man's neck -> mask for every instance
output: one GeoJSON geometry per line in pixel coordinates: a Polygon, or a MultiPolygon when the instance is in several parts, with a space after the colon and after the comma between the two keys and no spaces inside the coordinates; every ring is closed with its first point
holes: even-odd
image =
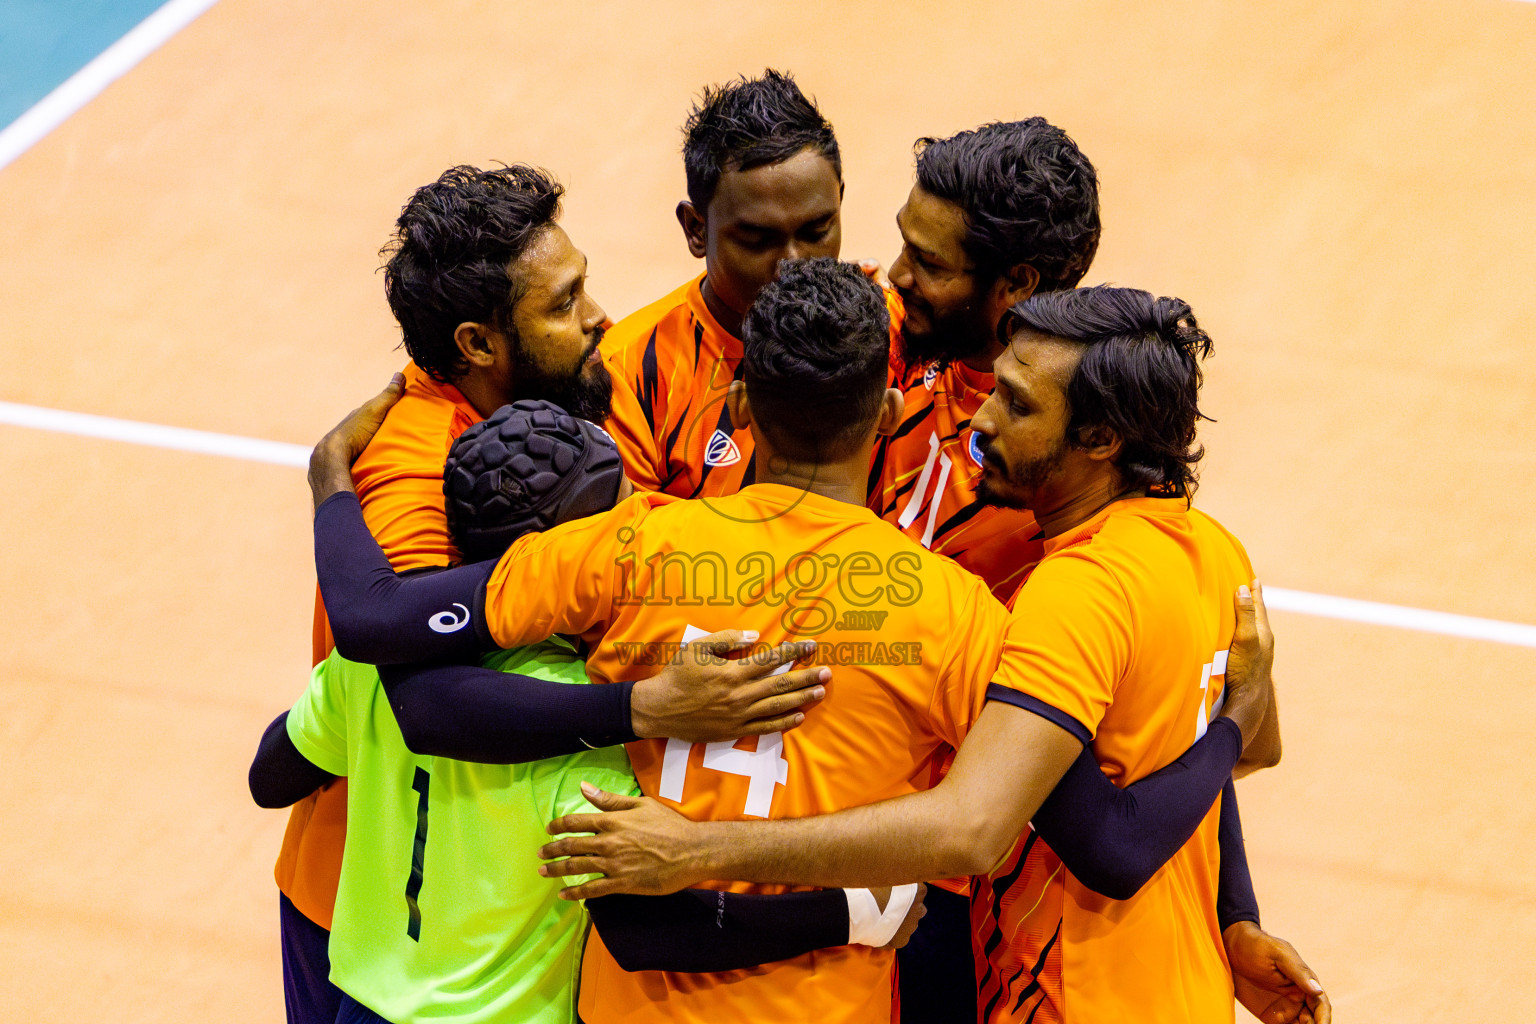
{"type": "Polygon", "coordinates": [[[993,371],[994,362],[1004,351],[1004,345],[992,338],[983,350],[973,355],[958,361],[975,372],[991,375],[993,371]]]}
{"type": "Polygon", "coordinates": [[[754,430],[754,483],[771,483],[806,491],[836,500],[859,506],[866,505],[870,457],[873,445],[864,445],[846,459],[817,463],[790,460],[773,451],[771,445],[765,444],[760,433],[754,430]]]}
{"type": "Polygon", "coordinates": [[[706,275],[701,286],[701,290],[706,307],[719,326],[732,337],[739,339],[741,335],[743,316],[725,305],[714,289],[706,275]]]}
{"type": "Polygon", "coordinates": [[[488,417],[507,402],[504,391],[482,375],[470,372],[460,379],[453,382],[453,385],[482,418],[488,417]]]}
{"type": "Polygon", "coordinates": [[[1052,538],[1073,531],[1088,522],[1113,502],[1127,498],[1144,496],[1144,492],[1138,489],[1126,487],[1116,472],[1095,479],[1073,492],[1051,508],[1032,510],[1045,538],[1052,538]]]}

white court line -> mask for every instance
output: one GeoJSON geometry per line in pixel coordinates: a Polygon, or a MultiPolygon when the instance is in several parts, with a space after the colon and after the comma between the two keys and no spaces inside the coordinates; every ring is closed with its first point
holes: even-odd
{"type": "MultiPolygon", "coordinates": [[[[304,446],[4,402],[0,402],[0,423],[184,451],[256,461],[307,469],[311,449],[304,446]]],[[[1267,605],[1271,609],[1536,648],[1536,626],[1266,586],[1264,592],[1267,605]]]]}
{"type": "Polygon", "coordinates": [[[305,446],[189,429],[4,402],[0,402],[0,423],[49,431],[79,435],[169,449],[304,468],[308,466],[311,449],[305,446]]]}
{"type": "Polygon", "coordinates": [[[1505,621],[1480,618],[1403,606],[1265,586],[1264,597],[1267,608],[1351,621],[1536,648],[1536,626],[1505,621]]]}
{"type": "Polygon", "coordinates": [[[56,128],[113,82],[134,67],[192,21],[211,7],[218,0],[169,0],[0,132],[0,168],[4,168],[56,128]]]}

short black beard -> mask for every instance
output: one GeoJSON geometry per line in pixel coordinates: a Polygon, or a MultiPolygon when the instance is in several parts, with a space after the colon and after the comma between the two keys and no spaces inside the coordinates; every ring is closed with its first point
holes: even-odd
{"type": "Polygon", "coordinates": [[[574,374],[550,374],[527,356],[519,341],[515,342],[513,394],[509,400],[535,399],[552,402],[572,415],[599,424],[608,418],[611,410],[612,380],[606,364],[600,361],[588,370],[587,358],[602,340],[603,332],[599,329],[574,374]]]}
{"type": "Polygon", "coordinates": [[[899,336],[904,360],[909,367],[935,362],[941,370],[948,367],[950,363],[978,356],[986,350],[990,342],[988,337],[976,331],[968,316],[972,310],[966,309],[941,318],[924,306],[933,327],[922,335],[913,335],[904,326],[899,336]]]}
{"type": "Polygon", "coordinates": [[[979,440],[985,463],[1003,476],[1010,486],[1009,494],[997,491],[984,476],[976,489],[978,501],[983,505],[1017,509],[1029,508],[1027,496],[1032,496],[1064,465],[1066,444],[1064,439],[1050,452],[1011,471],[1005,469],[997,458],[991,458],[991,440],[983,435],[979,440]]]}

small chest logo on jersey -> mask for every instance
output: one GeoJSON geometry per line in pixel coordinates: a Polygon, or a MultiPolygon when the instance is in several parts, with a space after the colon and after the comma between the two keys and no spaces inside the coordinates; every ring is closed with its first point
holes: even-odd
{"type": "Polygon", "coordinates": [[[975,463],[979,466],[983,466],[983,454],[980,441],[981,435],[972,429],[970,436],[968,446],[968,452],[975,463]]]}
{"type": "Polygon", "coordinates": [[[925,370],[923,378],[923,384],[927,389],[932,390],[939,373],[939,367],[937,362],[931,362],[925,370]]]}
{"type": "Polygon", "coordinates": [[[704,462],[709,466],[729,466],[738,463],[741,459],[741,453],[733,439],[722,431],[717,429],[710,438],[706,447],[704,462]]]}
{"type": "Polygon", "coordinates": [[[470,620],[469,610],[463,604],[455,603],[452,608],[459,610],[460,615],[456,617],[452,609],[440,612],[430,617],[428,621],[429,626],[434,632],[447,634],[454,632],[464,627],[470,620]]]}

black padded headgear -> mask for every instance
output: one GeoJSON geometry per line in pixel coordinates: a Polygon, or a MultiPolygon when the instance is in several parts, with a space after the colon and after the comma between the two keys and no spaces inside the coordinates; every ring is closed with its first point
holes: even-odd
{"type": "Polygon", "coordinates": [[[522,400],[499,409],[488,418],[464,431],[452,446],[445,466],[444,490],[449,531],[465,563],[497,559],[519,536],[613,508],[623,475],[623,464],[613,439],[598,426],[570,415],[557,405],[543,400],[522,400]]]}

